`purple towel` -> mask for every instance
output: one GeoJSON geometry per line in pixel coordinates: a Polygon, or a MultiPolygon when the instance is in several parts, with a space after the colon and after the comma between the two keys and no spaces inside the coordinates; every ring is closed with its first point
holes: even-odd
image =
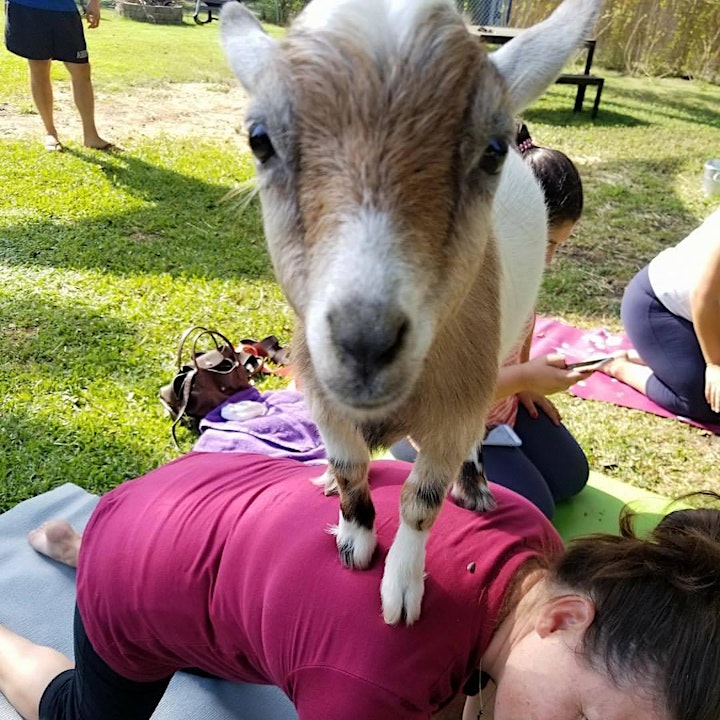
{"type": "Polygon", "coordinates": [[[234,452],[257,453],[275,457],[291,458],[310,464],[324,464],[326,458],[324,445],[317,428],[307,410],[302,393],[288,390],[280,390],[261,393],[254,387],[240,391],[209,413],[200,423],[201,435],[192,450],[206,452],[234,452]],[[250,407],[262,414],[241,420],[223,418],[223,407],[228,412],[234,404],[249,402],[259,404],[250,407]]]}

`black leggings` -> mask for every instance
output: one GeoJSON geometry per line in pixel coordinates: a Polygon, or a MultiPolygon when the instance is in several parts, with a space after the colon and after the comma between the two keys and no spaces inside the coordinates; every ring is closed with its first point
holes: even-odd
{"type": "Polygon", "coordinates": [[[692,323],[672,313],[657,299],[650,283],[647,265],[631,281],[625,291],[621,308],[622,321],[626,332],[634,347],[653,372],[646,384],[645,394],[652,400],[670,412],[702,422],[720,423],[720,413],[714,413],[705,399],[705,361],[692,323]]]}
{"type": "MultiPolygon", "coordinates": [[[[520,403],[514,427],[522,442],[522,447],[483,446],[483,462],[488,480],[510,489],[528,499],[550,519],[554,516],[555,503],[569,499],[583,489],[589,478],[589,465],[583,450],[563,424],[556,425],[541,408],[537,418],[532,418],[524,406],[520,403]]],[[[414,462],[418,453],[406,438],[393,445],[391,451],[396,459],[414,462]]]]}
{"type": "Polygon", "coordinates": [[[79,612],[76,607],[74,622],[75,669],[66,671],[57,676],[47,687],[40,701],[39,712],[40,720],[149,720],[167,688],[172,676],[153,682],[143,683],[126,679],[114,671],[97,655],[86,634],[79,612]]]}

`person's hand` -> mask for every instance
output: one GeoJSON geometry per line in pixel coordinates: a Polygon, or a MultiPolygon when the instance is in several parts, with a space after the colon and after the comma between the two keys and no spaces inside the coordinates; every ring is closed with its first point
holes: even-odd
{"type": "Polygon", "coordinates": [[[532,418],[537,418],[541,408],[554,424],[559,425],[561,421],[561,415],[557,408],[546,396],[566,390],[580,380],[588,377],[594,370],[580,369],[567,369],[564,357],[558,354],[547,354],[522,364],[524,376],[524,384],[527,389],[517,393],[519,401],[526,409],[532,418]]]}
{"type": "Polygon", "coordinates": [[[588,377],[594,370],[578,369],[571,370],[567,368],[565,358],[558,354],[548,354],[533,359],[523,365],[525,380],[524,385],[527,392],[545,396],[566,390],[579,381],[588,377]]]}
{"type": "Polygon", "coordinates": [[[705,397],[713,412],[717,413],[720,412],[720,365],[710,363],[706,365],[705,378],[705,397]]]}
{"type": "Polygon", "coordinates": [[[86,16],[88,27],[92,29],[98,27],[100,20],[100,9],[99,0],[88,0],[86,8],[86,16]]]}
{"type": "Polygon", "coordinates": [[[531,417],[536,420],[539,415],[539,411],[541,408],[555,425],[559,425],[562,419],[559,411],[549,398],[542,395],[530,392],[520,392],[517,396],[519,401],[525,408],[531,417]]]}

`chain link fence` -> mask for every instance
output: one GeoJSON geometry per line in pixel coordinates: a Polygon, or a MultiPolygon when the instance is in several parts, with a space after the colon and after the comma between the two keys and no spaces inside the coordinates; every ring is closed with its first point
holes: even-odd
{"type": "Polygon", "coordinates": [[[509,22],[512,0],[457,0],[458,9],[462,12],[471,24],[476,25],[483,25],[506,26],[509,22]]]}
{"type": "MultiPolygon", "coordinates": [[[[473,25],[508,25],[509,21],[512,0],[456,0],[458,8],[473,25]]],[[[284,25],[306,5],[309,0],[246,0],[247,4],[256,11],[262,20],[284,25]]]]}

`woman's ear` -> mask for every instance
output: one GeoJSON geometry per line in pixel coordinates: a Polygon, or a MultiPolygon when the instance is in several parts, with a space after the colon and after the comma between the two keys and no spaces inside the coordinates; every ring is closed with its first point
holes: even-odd
{"type": "Polygon", "coordinates": [[[592,622],[595,615],[595,608],[593,603],[589,598],[578,595],[566,595],[554,598],[541,607],[536,620],[535,629],[540,637],[546,637],[558,631],[567,631],[573,634],[578,633],[582,635],[592,622]]]}

